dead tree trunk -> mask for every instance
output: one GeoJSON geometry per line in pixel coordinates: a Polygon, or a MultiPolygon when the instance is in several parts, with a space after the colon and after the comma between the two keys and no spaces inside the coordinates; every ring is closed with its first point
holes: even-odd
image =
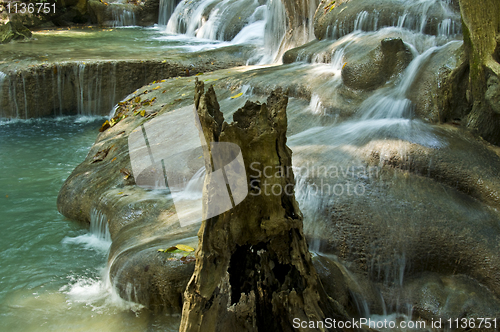
{"type": "MultiPolygon", "coordinates": [[[[294,176],[291,170],[291,151],[286,145],[287,120],[286,116],[287,96],[280,90],[274,91],[265,104],[249,102],[235,113],[231,124],[225,123],[212,86],[204,95],[203,82],[196,82],[195,104],[208,146],[205,152],[205,161],[209,168],[214,161],[210,154],[212,148],[209,142],[232,142],[240,147],[245,165],[246,177],[240,185],[248,186],[248,196],[231,210],[204,221],[199,232],[199,246],[196,252],[196,266],[195,271],[186,289],[180,331],[295,331],[292,319],[297,318],[303,321],[319,321],[328,317],[334,319],[347,319],[345,312],[334,300],[327,296],[313,266],[307,244],[303,234],[302,215],[294,196],[294,176]]],[[[206,206],[212,204],[218,198],[210,194],[211,181],[205,180],[206,206]]]]}
{"type": "Polygon", "coordinates": [[[444,107],[444,113],[456,113],[457,109],[465,108],[465,112],[467,116],[465,124],[468,128],[493,144],[500,145],[500,2],[496,0],[484,0],[480,2],[473,0],[459,0],[464,38],[464,62],[448,78],[443,93],[444,107]]]}

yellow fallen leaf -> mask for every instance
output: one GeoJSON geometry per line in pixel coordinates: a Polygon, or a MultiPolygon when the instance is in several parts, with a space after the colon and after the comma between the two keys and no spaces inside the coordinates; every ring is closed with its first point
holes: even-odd
{"type": "Polygon", "coordinates": [[[109,128],[111,125],[109,121],[107,119],[102,125],[100,129],[99,128],[99,132],[102,132],[109,128]]]}
{"type": "Polygon", "coordinates": [[[244,94],[241,92],[233,96],[231,96],[231,99],[235,99],[242,96],[244,94]]]}
{"type": "Polygon", "coordinates": [[[167,249],[160,249],[156,250],[159,252],[163,252],[167,249]]]}
{"type": "Polygon", "coordinates": [[[345,66],[346,66],[347,62],[346,61],[342,67],[343,70],[345,66]]]}
{"type": "Polygon", "coordinates": [[[118,158],[114,157],[111,161],[112,162],[116,160],[118,158]]]}
{"type": "Polygon", "coordinates": [[[166,79],[162,80],[160,81],[162,82],[166,82],[166,79]]]}
{"type": "Polygon", "coordinates": [[[194,251],[194,248],[191,247],[186,245],[178,244],[174,247],[177,247],[177,249],[188,252],[190,252],[194,251]]]}
{"type": "Polygon", "coordinates": [[[118,195],[124,194],[123,193],[123,192],[119,192],[118,195]]]}
{"type": "Polygon", "coordinates": [[[140,113],[141,116],[144,117],[146,113],[145,109],[144,111],[143,109],[140,113]]]}
{"type": "Polygon", "coordinates": [[[163,59],[162,63],[166,63],[168,61],[164,60],[163,59]]]}
{"type": "Polygon", "coordinates": [[[138,95],[134,100],[135,103],[139,103],[141,100],[141,99],[138,95]]]}
{"type": "Polygon", "coordinates": [[[155,90],[156,90],[160,88],[162,86],[158,86],[154,88],[152,89],[155,90]]]}

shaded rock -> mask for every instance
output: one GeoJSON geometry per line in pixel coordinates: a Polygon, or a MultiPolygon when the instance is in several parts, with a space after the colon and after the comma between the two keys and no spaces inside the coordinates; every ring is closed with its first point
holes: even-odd
{"type": "Polygon", "coordinates": [[[5,24],[0,26],[0,44],[7,43],[13,40],[17,41],[22,40],[28,39],[32,37],[31,31],[19,22],[17,21],[10,21],[5,24]]]}
{"type": "Polygon", "coordinates": [[[129,25],[150,26],[158,22],[159,8],[159,0],[147,0],[143,2],[125,3],[110,1],[105,3],[98,0],[89,0],[88,2],[89,14],[93,23],[97,24],[100,26],[125,26],[129,25]]]}
{"type": "Polygon", "coordinates": [[[69,26],[75,24],[82,24],[89,23],[90,18],[88,14],[87,0],[67,0],[63,1],[54,1],[42,2],[48,6],[51,10],[47,13],[43,13],[43,8],[39,13],[38,10],[39,6],[37,5],[34,12],[32,13],[27,12],[23,14],[19,13],[11,15],[11,21],[17,21],[29,28],[44,28],[56,26],[69,26]]]}
{"type": "Polygon", "coordinates": [[[368,90],[372,90],[384,85],[387,81],[401,73],[406,68],[413,58],[409,49],[400,38],[386,38],[381,41],[381,45],[371,51],[367,54],[360,54],[348,57],[345,65],[342,69],[342,78],[345,85],[353,89],[368,90]]]}
{"type": "Polygon", "coordinates": [[[488,103],[492,110],[498,114],[500,114],[500,81],[498,77],[494,75],[492,75],[488,80],[487,86],[488,84],[487,90],[485,94],[485,99],[487,103],[488,103]]]}

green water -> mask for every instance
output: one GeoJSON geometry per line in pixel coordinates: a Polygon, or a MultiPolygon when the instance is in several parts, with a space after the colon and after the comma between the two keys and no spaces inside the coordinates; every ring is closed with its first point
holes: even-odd
{"type": "Polygon", "coordinates": [[[0,69],[5,70],[28,67],[33,64],[68,61],[137,59],[138,60],[163,59],[188,52],[211,49],[229,45],[218,41],[192,38],[180,35],[170,35],[158,28],[151,27],[147,28],[135,27],[111,29],[91,28],[77,28],[39,31],[35,31],[31,40],[24,42],[10,43],[2,45],[0,57],[0,69]]]}
{"type": "Polygon", "coordinates": [[[85,157],[95,138],[103,119],[66,117],[55,119],[4,122],[0,124],[0,321],[1,331],[164,331],[166,325],[176,329],[178,317],[153,317],[147,312],[116,298],[103,280],[108,244],[89,233],[88,227],[65,219],[56,209],[56,200],[59,189],[71,172],[85,157]]]}

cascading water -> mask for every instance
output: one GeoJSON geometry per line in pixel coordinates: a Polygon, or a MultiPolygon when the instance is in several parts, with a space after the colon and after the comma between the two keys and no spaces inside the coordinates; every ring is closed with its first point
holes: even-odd
{"type": "Polygon", "coordinates": [[[118,4],[111,4],[110,7],[112,19],[112,26],[114,27],[136,26],[136,17],[134,12],[133,11],[123,7],[122,5],[118,4]]]}
{"type": "Polygon", "coordinates": [[[177,4],[179,2],[176,0],[160,0],[159,8],[159,12],[158,25],[162,26],[166,26],[167,25],[170,18],[174,12],[177,4]]]}
{"type": "MultiPolygon", "coordinates": [[[[284,6],[280,0],[269,0],[263,5],[261,1],[253,0],[241,0],[235,1],[225,0],[221,1],[213,0],[200,0],[188,2],[180,2],[171,15],[161,13],[161,16],[170,16],[168,23],[161,21],[160,25],[166,23],[166,32],[172,34],[184,34],[197,38],[224,41],[230,41],[234,44],[253,44],[261,47],[262,51],[250,60],[250,62],[258,62],[262,64],[281,61],[281,55],[288,49],[282,45],[287,26],[287,20],[284,6]]],[[[315,6],[305,2],[310,13],[309,18],[305,19],[305,41],[313,39],[312,25],[315,6]]]]}
{"type": "Polygon", "coordinates": [[[257,8],[262,6],[257,0],[239,0],[235,1],[225,0],[221,1],[213,0],[199,0],[201,1],[183,2],[179,3],[171,17],[167,25],[167,32],[175,34],[180,33],[199,38],[226,41],[232,40],[244,26],[254,23],[257,20],[263,20],[262,14],[258,16],[257,8]]]}
{"type": "MultiPolygon", "coordinates": [[[[309,108],[313,114],[322,117],[332,111],[325,110],[325,104],[338,105],[343,104],[343,98],[338,98],[344,85],[343,68],[355,55],[374,48],[363,48],[373,40],[380,41],[389,38],[401,38],[413,58],[402,72],[388,80],[379,88],[369,94],[360,105],[353,116],[342,122],[309,129],[290,137],[288,142],[294,152],[294,165],[296,169],[296,196],[304,216],[305,232],[311,236],[310,249],[321,252],[328,246],[329,238],[324,238],[325,229],[324,218],[344,218],[342,212],[349,204],[362,206],[367,204],[362,195],[356,195],[354,189],[367,188],[378,185],[381,177],[377,170],[384,165],[375,166],[375,174],[354,171],[356,167],[367,168],[366,164],[361,157],[365,146],[371,142],[398,140],[433,149],[445,147],[448,143],[437,135],[433,127],[416,118],[412,94],[415,82],[424,68],[444,51],[458,48],[462,42],[454,39],[460,28],[456,13],[449,11],[448,2],[426,1],[403,2],[407,7],[393,27],[381,28],[377,12],[360,11],[345,21],[336,22],[333,35],[336,41],[322,41],[311,46],[312,52],[305,49],[298,52],[296,58],[310,63],[312,73],[332,76],[318,87],[331,89],[334,93],[327,97],[321,96],[321,89],[312,94],[309,108]],[[449,16],[443,16],[439,24],[439,31],[434,35],[426,34],[431,6],[439,6],[449,16]],[[335,175],[322,176],[313,171],[323,166],[335,175]],[[350,196],[346,202],[345,195],[350,196]],[[309,150],[319,151],[314,153],[309,150]]],[[[413,305],[402,300],[400,293],[405,284],[405,275],[409,267],[408,254],[412,249],[396,241],[391,255],[380,255],[382,243],[372,245],[367,256],[372,258],[367,264],[367,271],[373,280],[379,280],[385,289],[390,289],[390,300],[379,294],[378,302],[383,309],[383,316],[377,316],[370,310],[362,293],[353,295],[359,315],[383,320],[391,315],[410,319],[413,305]]],[[[336,233],[356,237],[356,228],[339,223],[336,233]]],[[[412,158],[404,148],[399,151],[400,159],[412,158]]],[[[351,240],[342,237],[333,241],[337,245],[351,240]]],[[[388,221],[390,228],[399,229],[401,225],[388,221]]],[[[348,245],[345,250],[350,250],[348,245]]]]}
{"type": "Polygon", "coordinates": [[[374,4],[367,4],[367,10],[362,10],[355,16],[347,14],[335,22],[332,27],[328,27],[327,37],[334,39],[338,39],[356,30],[369,31],[375,31],[380,28],[391,26],[395,26],[413,31],[441,36],[453,36],[461,33],[461,26],[460,15],[453,10],[449,1],[433,0],[400,0],[393,3],[394,7],[390,8],[374,9],[374,4]]]}
{"type": "Polygon", "coordinates": [[[287,24],[286,12],[281,0],[269,0],[266,9],[266,19],[264,37],[264,47],[266,54],[261,61],[261,63],[268,63],[282,60],[280,56],[284,52],[279,52],[286,32],[287,24]]]}
{"type": "Polygon", "coordinates": [[[102,240],[107,242],[111,242],[111,236],[109,232],[109,229],[106,215],[96,209],[92,209],[90,215],[91,219],[90,220],[90,233],[94,235],[98,238],[102,240]]]}
{"type": "Polygon", "coordinates": [[[1,116],[3,112],[2,112],[4,97],[4,83],[7,78],[7,75],[4,73],[0,71],[0,118],[1,116]]]}
{"type": "Polygon", "coordinates": [[[86,248],[91,249],[95,249],[99,250],[103,252],[108,252],[109,248],[111,244],[111,238],[108,225],[108,221],[106,215],[93,207],[90,212],[90,228],[89,233],[75,237],[67,237],[63,239],[63,244],[83,245],[86,248]]]}

